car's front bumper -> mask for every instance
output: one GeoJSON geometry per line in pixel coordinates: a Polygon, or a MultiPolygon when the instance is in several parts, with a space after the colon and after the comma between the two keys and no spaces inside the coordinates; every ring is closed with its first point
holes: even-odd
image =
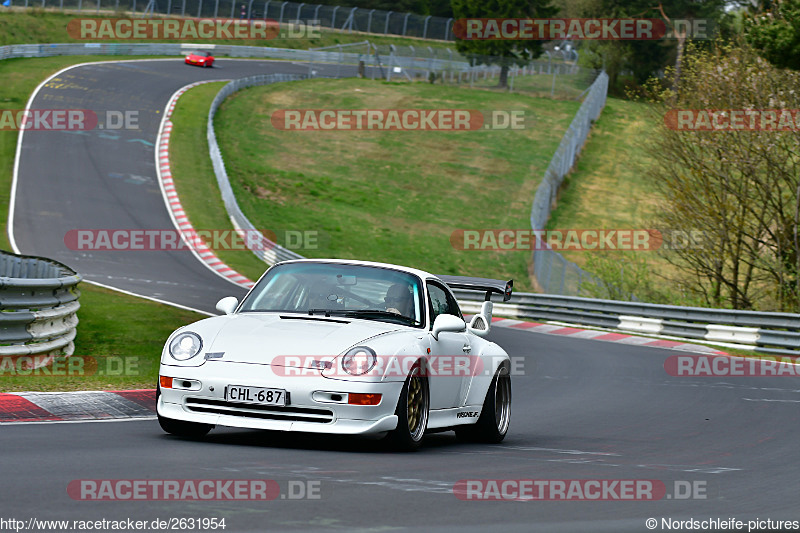
{"type": "Polygon", "coordinates": [[[216,362],[207,362],[199,367],[185,367],[161,365],[160,375],[191,382],[191,388],[162,388],[157,405],[158,414],[171,419],[214,425],[271,430],[340,434],[371,434],[394,430],[398,422],[394,411],[404,382],[361,382],[330,379],[320,376],[288,376],[276,377],[268,365],[216,362]],[[225,401],[224,388],[233,385],[283,389],[288,393],[289,403],[284,408],[225,401]],[[382,394],[381,402],[376,406],[360,405],[318,400],[330,395],[324,393],[347,395],[351,393],[382,394]]]}

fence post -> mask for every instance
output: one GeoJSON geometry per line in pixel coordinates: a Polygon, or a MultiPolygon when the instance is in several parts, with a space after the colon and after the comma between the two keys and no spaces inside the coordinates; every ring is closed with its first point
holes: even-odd
{"type": "Polygon", "coordinates": [[[296,20],[299,21],[300,21],[301,11],[302,7],[306,4],[304,2],[299,4],[297,9],[296,20]]]}
{"type": "Polygon", "coordinates": [[[423,39],[427,38],[427,32],[429,21],[432,16],[428,15],[425,19],[424,22],[423,33],[422,37],[423,39]]]}
{"type": "Polygon", "coordinates": [[[218,18],[219,4],[219,0],[215,0],[215,8],[213,18],[216,19],[218,18]]]}
{"type": "Polygon", "coordinates": [[[368,21],[366,33],[371,33],[371,29],[372,17],[375,10],[376,9],[373,9],[369,11],[368,16],[368,21]]]}
{"type": "Polygon", "coordinates": [[[390,81],[391,77],[392,70],[392,66],[394,62],[395,46],[396,45],[392,44],[390,46],[390,56],[389,61],[387,67],[387,75],[386,82],[390,81]]]}
{"type": "Polygon", "coordinates": [[[278,23],[281,24],[283,23],[283,19],[285,7],[288,2],[288,0],[282,3],[281,6],[280,12],[279,19],[278,23]]]}
{"type": "Polygon", "coordinates": [[[270,4],[272,0],[267,0],[264,5],[264,20],[267,20],[268,18],[268,9],[270,4]]]}
{"type": "Polygon", "coordinates": [[[344,30],[346,26],[348,30],[349,31],[353,32],[353,27],[355,12],[356,12],[358,8],[357,7],[353,7],[348,15],[347,19],[346,20],[341,29],[344,30]]]}
{"type": "Polygon", "coordinates": [[[449,36],[450,26],[453,20],[453,18],[448,18],[446,23],[445,26],[445,32],[444,39],[445,41],[449,40],[449,36]]]}
{"type": "Polygon", "coordinates": [[[406,36],[407,28],[407,23],[408,19],[411,14],[412,13],[406,13],[405,17],[404,18],[403,28],[402,32],[402,36],[406,36]]]}
{"type": "Polygon", "coordinates": [[[199,0],[198,3],[198,9],[197,18],[199,18],[201,17],[202,7],[203,0],[199,0]]]}
{"type": "Polygon", "coordinates": [[[388,34],[388,30],[389,22],[390,17],[393,12],[394,11],[388,11],[386,17],[385,22],[384,35],[388,34]]]}

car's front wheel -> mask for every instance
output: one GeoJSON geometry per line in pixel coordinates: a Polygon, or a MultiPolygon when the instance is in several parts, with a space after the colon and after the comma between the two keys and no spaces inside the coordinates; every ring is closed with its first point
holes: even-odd
{"type": "Polygon", "coordinates": [[[427,428],[430,398],[428,380],[422,373],[421,365],[418,361],[412,368],[405,382],[399,398],[395,413],[398,418],[397,428],[388,434],[387,439],[393,448],[404,451],[416,451],[420,446],[427,428]]]}
{"type": "Polygon", "coordinates": [[[479,419],[476,424],[467,426],[458,426],[455,431],[459,439],[471,442],[500,443],[505,437],[509,428],[511,412],[511,381],[507,366],[501,366],[497,371],[488,390],[479,419]]]}
{"type": "MultiPolygon", "coordinates": [[[[157,414],[158,421],[162,429],[166,432],[177,436],[191,438],[199,438],[204,436],[211,430],[213,426],[206,424],[182,421],[169,418],[157,414]]],[[[157,386],[156,403],[160,395],[160,387],[157,386]]]]}

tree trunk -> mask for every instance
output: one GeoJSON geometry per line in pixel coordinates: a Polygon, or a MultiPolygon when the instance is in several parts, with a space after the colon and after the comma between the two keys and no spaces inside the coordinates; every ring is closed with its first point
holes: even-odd
{"type": "Polygon", "coordinates": [[[673,88],[677,97],[679,95],[680,87],[680,83],[682,60],[685,46],[686,36],[686,32],[685,30],[679,35],[677,35],[678,39],[677,53],[676,57],[675,72],[675,76],[673,84],[673,88]]]}
{"type": "Polygon", "coordinates": [[[507,64],[502,64],[501,68],[498,85],[498,87],[503,89],[507,88],[508,75],[509,67],[507,64]]]}

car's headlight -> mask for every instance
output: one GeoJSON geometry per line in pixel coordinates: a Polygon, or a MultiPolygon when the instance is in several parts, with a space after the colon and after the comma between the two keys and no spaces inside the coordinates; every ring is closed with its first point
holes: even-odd
{"type": "Polygon", "coordinates": [[[190,332],[182,332],[175,337],[170,343],[169,348],[169,353],[174,359],[182,361],[187,360],[197,355],[203,347],[202,339],[196,333],[190,332]]]}
{"type": "Polygon", "coordinates": [[[366,346],[358,346],[349,350],[342,358],[342,367],[348,374],[355,375],[362,375],[370,371],[376,365],[376,354],[372,349],[366,346]]]}

